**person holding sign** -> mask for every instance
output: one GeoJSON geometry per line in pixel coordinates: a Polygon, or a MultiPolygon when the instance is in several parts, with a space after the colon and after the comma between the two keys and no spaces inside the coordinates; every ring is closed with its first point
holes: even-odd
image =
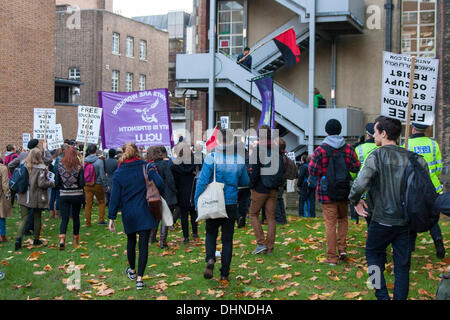
{"type": "Polygon", "coordinates": [[[26,223],[31,209],[33,209],[34,221],[34,245],[40,245],[43,243],[39,240],[41,228],[41,212],[48,207],[48,194],[47,189],[55,186],[55,182],[49,178],[49,171],[47,170],[43,160],[41,150],[37,148],[33,148],[29,153],[24,163],[28,171],[28,191],[19,194],[18,202],[20,206],[21,219],[15,244],[15,251],[20,249],[26,223]]]}
{"type": "MultiPolygon", "coordinates": [[[[434,140],[425,136],[425,131],[429,126],[412,122],[412,135],[408,140],[408,150],[423,156],[428,165],[430,176],[437,193],[439,194],[443,192],[443,187],[439,180],[439,177],[442,171],[443,166],[441,152],[438,143],[434,140]]],[[[430,231],[430,233],[434,242],[436,250],[436,254],[439,259],[443,259],[445,256],[445,246],[444,248],[442,233],[438,223],[430,231]]],[[[405,148],[405,145],[401,146],[405,148]]]]}

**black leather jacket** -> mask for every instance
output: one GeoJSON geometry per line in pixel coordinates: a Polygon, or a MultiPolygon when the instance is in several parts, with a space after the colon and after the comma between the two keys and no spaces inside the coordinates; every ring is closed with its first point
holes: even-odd
{"type": "MultiPolygon", "coordinates": [[[[387,145],[375,150],[369,155],[363,168],[354,182],[349,195],[349,199],[355,207],[360,200],[363,193],[368,190],[366,201],[373,221],[383,224],[395,226],[406,226],[406,221],[401,206],[401,186],[405,172],[409,162],[406,149],[397,146],[391,145],[387,145]]],[[[419,157],[418,162],[428,171],[427,165],[423,157],[419,157]]]]}

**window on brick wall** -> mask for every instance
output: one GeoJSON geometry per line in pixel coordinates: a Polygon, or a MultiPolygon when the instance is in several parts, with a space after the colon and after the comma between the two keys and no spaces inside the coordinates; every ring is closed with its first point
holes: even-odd
{"type": "Polygon", "coordinates": [[[126,77],[126,92],[130,92],[133,91],[133,73],[131,73],[127,72],[126,77]]]}
{"type": "Polygon", "coordinates": [[[79,81],[81,79],[80,70],[79,68],[73,67],[69,69],[69,78],[70,80],[74,80],[79,81]]]}
{"type": "Polygon", "coordinates": [[[114,32],[112,36],[112,53],[115,54],[120,54],[120,34],[115,32],[114,32]]]}
{"type": "Polygon", "coordinates": [[[407,54],[425,57],[429,57],[434,58],[436,54],[435,48],[436,38],[436,0],[402,0],[402,15],[401,30],[402,46],[401,50],[403,54],[407,54]]]}
{"type": "Polygon", "coordinates": [[[120,72],[116,70],[113,70],[112,73],[112,91],[114,92],[118,92],[119,90],[119,84],[120,72]]]}
{"type": "Polygon", "coordinates": [[[129,36],[128,35],[127,40],[126,55],[129,57],[134,57],[134,38],[129,36]]]}
{"type": "Polygon", "coordinates": [[[140,60],[147,60],[147,41],[143,40],[140,40],[140,47],[139,54],[140,60]]]}
{"type": "Polygon", "coordinates": [[[142,73],[139,78],[139,90],[142,91],[146,90],[146,75],[142,75],[142,73]]]}

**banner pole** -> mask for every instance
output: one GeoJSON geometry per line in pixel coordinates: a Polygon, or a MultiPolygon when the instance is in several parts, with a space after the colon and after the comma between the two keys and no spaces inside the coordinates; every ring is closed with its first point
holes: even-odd
{"type": "Polygon", "coordinates": [[[413,97],[414,76],[415,70],[415,65],[416,57],[412,55],[411,64],[410,76],[409,91],[409,97],[407,114],[406,123],[406,130],[405,134],[406,136],[405,145],[405,149],[408,150],[408,142],[410,134],[410,122],[411,112],[413,97]]]}
{"type": "Polygon", "coordinates": [[[88,109],[88,114],[87,119],[85,131],[85,138],[83,151],[82,160],[82,165],[84,166],[86,150],[87,148],[88,128],[89,126],[90,116],[91,108],[88,109]]]}
{"type": "Polygon", "coordinates": [[[45,111],[45,118],[44,133],[44,139],[45,149],[47,149],[47,111],[45,111]]]}

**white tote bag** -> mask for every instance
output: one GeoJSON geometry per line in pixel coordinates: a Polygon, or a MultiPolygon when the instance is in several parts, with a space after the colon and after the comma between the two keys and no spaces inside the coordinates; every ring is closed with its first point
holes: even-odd
{"type": "Polygon", "coordinates": [[[162,217],[162,225],[168,227],[173,225],[173,219],[171,211],[163,197],[161,197],[162,205],[161,203],[162,217]]]}
{"type": "Polygon", "coordinates": [[[224,195],[224,184],[216,181],[216,167],[215,162],[213,162],[214,172],[214,178],[213,182],[209,184],[203,193],[199,196],[197,204],[198,212],[198,217],[195,221],[210,219],[224,218],[228,218],[226,211],[224,195]]]}

